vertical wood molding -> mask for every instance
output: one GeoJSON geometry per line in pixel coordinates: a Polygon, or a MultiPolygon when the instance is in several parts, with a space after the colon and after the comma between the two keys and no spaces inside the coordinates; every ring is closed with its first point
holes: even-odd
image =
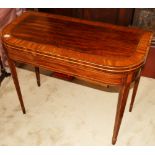
{"type": "Polygon", "coordinates": [[[121,8],[118,10],[118,14],[117,23],[119,25],[123,25],[127,26],[132,24],[132,21],[134,13],[134,9],[121,8]]]}

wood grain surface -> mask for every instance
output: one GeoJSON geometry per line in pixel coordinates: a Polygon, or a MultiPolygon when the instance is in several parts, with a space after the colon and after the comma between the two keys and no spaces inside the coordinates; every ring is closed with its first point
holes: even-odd
{"type": "Polygon", "coordinates": [[[41,52],[41,54],[49,55],[53,55],[64,58],[68,58],[74,61],[86,63],[93,66],[98,66],[115,71],[116,70],[130,70],[144,63],[147,49],[150,43],[151,32],[147,32],[140,29],[133,28],[129,28],[102,23],[98,22],[94,22],[67,17],[56,15],[51,15],[40,13],[32,13],[27,12],[23,16],[18,18],[11,27],[6,28],[2,35],[8,34],[12,37],[8,38],[4,38],[6,43],[13,44],[15,48],[17,45],[26,49],[30,49],[37,53],[41,52]]]}

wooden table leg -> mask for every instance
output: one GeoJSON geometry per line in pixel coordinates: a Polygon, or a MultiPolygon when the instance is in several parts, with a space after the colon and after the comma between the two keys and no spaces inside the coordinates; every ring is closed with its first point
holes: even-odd
{"type": "Polygon", "coordinates": [[[129,112],[131,112],[133,107],[134,102],[137,91],[138,85],[139,85],[140,77],[140,75],[136,80],[134,84],[133,93],[132,92],[132,97],[130,105],[129,112]]]}
{"type": "Polygon", "coordinates": [[[26,112],[23,101],[21,92],[18,79],[16,70],[15,65],[15,64],[12,60],[8,59],[8,61],[10,68],[12,76],[16,89],[20,103],[23,114],[26,114],[26,112]]]}
{"type": "Polygon", "coordinates": [[[35,67],[35,70],[37,82],[37,83],[40,88],[40,74],[39,67],[35,67]]]}
{"type": "Polygon", "coordinates": [[[126,84],[120,87],[122,88],[120,89],[118,101],[116,114],[115,121],[114,129],[113,131],[112,144],[114,145],[116,143],[119,130],[123,116],[126,104],[126,103],[128,96],[129,92],[130,84],[126,84]]]}

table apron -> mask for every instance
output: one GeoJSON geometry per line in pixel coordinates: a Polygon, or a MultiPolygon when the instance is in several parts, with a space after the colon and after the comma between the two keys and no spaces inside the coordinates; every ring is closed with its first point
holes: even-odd
{"type": "Polygon", "coordinates": [[[130,72],[114,73],[106,71],[104,71],[92,68],[92,67],[81,64],[80,65],[76,63],[67,61],[66,59],[66,61],[52,57],[44,55],[35,54],[27,51],[14,49],[7,47],[7,51],[8,57],[14,61],[18,61],[27,64],[29,64],[49,70],[58,72],[73,76],[80,78],[84,80],[93,82],[103,85],[101,84],[114,85],[122,85],[123,81],[124,83],[124,78],[126,78],[129,73],[131,77],[131,81],[134,81],[135,75],[137,72],[137,70],[130,72]]]}

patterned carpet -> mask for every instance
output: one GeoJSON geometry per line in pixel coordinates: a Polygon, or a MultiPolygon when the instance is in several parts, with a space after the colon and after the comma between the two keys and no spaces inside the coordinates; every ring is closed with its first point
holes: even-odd
{"type": "MultiPolygon", "coordinates": [[[[37,86],[34,72],[27,70],[18,68],[17,70],[24,101],[27,112],[27,114],[23,115],[20,108],[19,103],[13,82],[11,77],[4,80],[0,88],[0,145],[72,145],[70,146],[79,145],[111,145],[111,141],[118,94],[114,88],[104,88],[97,86],[90,87],[83,82],[76,80],[73,82],[69,82],[44,75],[41,75],[41,87],[37,86]]],[[[132,114],[128,112],[131,93],[132,89],[131,88],[124,116],[116,145],[155,145],[155,79],[142,77],[140,82],[137,96],[135,102],[132,114]]]]}

